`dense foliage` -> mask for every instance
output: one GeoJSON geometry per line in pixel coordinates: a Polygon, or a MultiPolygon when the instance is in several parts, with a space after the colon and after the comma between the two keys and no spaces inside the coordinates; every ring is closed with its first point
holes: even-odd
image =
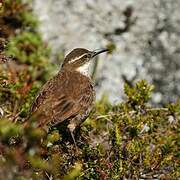
{"type": "Polygon", "coordinates": [[[132,88],[125,83],[124,90],[126,97],[126,101],[115,105],[110,104],[105,96],[102,100],[96,103],[96,106],[90,117],[86,120],[76,135],[78,149],[76,149],[71,139],[64,138],[62,130],[57,128],[53,128],[48,131],[38,128],[34,128],[33,123],[28,127],[24,129],[22,123],[28,115],[28,110],[34,97],[44,82],[51,76],[56,68],[50,63],[49,58],[50,50],[36,31],[37,22],[27,5],[17,1],[8,0],[1,8],[0,20],[0,24],[2,28],[0,34],[0,179],[88,179],[137,179],[146,177],[164,179],[177,179],[180,175],[179,161],[180,157],[179,149],[180,145],[179,125],[180,113],[180,100],[173,104],[169,104],[164,108],[152,108],[148,103],[153,87],[143,80],[138,82],[132,88]]]}

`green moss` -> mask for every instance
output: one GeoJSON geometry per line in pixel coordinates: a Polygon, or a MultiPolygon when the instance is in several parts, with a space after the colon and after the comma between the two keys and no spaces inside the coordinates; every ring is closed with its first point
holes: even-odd
{"type": "Polygon", "coordinates": [[[23,130],[22,130],[20,125],[16,124],[13,123],[6,119],[1,119],[0,122],[0,131],[1,141],[2,139],[5,140],[5,138],[8,142],[10,138],[14,136],[21,135],[23,132],[23,130]]]}
{"type": "Polygon", "coordinates": [[[22,22],[23,22],[23,26],[27,28],[27,27],[33,29],[37,28],[38,24],[37,17],[32,14],[31,12],[25,11],[20,14],[22,22]]]}
{"type": "Polygon", "coordinates": [[[77,163],[76,162],[74,169],[73,167],[73,171],[72,169],[70,173],[67,173],[69,174],[65,176],[64,179],[65,180],[73,180],[77,177],[78,177],[81,171],[82,165],[83,164],[77,163]]]}
{"type": "Polygon", "coordinates": [[[47,57],[48,57],[50,52],[48,48],[46,48],[39,34],[34,33],[30,32],[23,32],[23,33],[11,38],[9,43],[7,46],[7,51],[6,51],[8,56],[12,56],[17,59],[21,63],[25,63],[29,65],[39,66],[43,66],[47,65],[48,61],[47,57]]]}

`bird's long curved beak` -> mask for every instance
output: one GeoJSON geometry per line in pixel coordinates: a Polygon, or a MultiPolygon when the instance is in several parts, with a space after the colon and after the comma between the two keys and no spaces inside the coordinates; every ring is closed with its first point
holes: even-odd
{"type": "Polygon", "coordinates": [[[109,51],[108,49],[101,49],[93,51],[92,55],[92,59],[93,58],[99,54],[109,51]]]}

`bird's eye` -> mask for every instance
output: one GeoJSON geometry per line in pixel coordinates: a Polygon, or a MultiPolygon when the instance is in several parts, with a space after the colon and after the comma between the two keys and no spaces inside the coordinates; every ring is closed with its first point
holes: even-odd
{"type": "Polygon", "coordinates": [[[91,55],[87,54],[82,57],[87,59],[91,57],[89,56],[91,55]]]}

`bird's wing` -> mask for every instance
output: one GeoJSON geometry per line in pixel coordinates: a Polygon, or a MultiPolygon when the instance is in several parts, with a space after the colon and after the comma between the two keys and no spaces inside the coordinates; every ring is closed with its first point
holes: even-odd
{"type": "Polygon", "coordinates": [[[55,125],[64,121],[67,119],[73,118],[78,115],[86,114],[93,101],[92,96],[92,92],[88,85],[82,89],[83,88],[79,88],[79,91],[74,91],[76,90],[75,88],[77,84],[82,85],[81,81],[78,81],[78,77],[77,79],[76,76],[71,76],[72,77],[76,79],[75,83],[70,82],[69,79],[70,76],[65,76],[56,76],[52,79],[54,83],[50,83],[51,81],[47,82],[43,87],[36,98],[33,103],[30,111],[31,115],[32,118],[36,119],[39,125],[39,126],[43,126],[47,124],[55,125]],[[68,95],[71,94],[71,96],[68,95]]]}
{"type": "Polygon", "coordinates": [[[51,97],[45,99],[41,104],[38,109],[35,110],[32,114],[33,117],[38,120],[38,125],[42,127],[43,126],[47,124],[49,124],[52,126],[53,126],[62,122],[68,119],[73,119],[79,115],[82,116],[77,119],[81,119],[80,120],[85,118],[88,114],[88,108],[90,112],[90,110],[89,108],[93,100],[91,95],[89,95],[86,93],[78,99],[74,100],[70,97],[64,94],[62,94],[58,97],[52,94],[51,97]],[[84,114],[84,118],[83,116],[84,114]]]}
{"type": "Polygon", "coordinates": [[[51,98],[48,98],[44,100],[41,104],[38,109],[37,109],[32,113],[32,117],[35,119],[37,119],[38,123],[39,126],[43,126],[47,124],[53,125],[52,126],[62,122],[67,119],[75,117],[79,112],[79,107],[73,100],[68,97],[64,95],[62,95],[58,98],[54,96],[51,96],[51,98]]]}
{"type": "Polygon", "coordinates": [[[37,110],[44,100],[46,99],[48,91],[46,94],[46,91],[40,91],[39,93],[33,102],[30,109],[30,113],[32,113],[37,110]]]}
{"type": "Polygon", "coordinates": [[[75,117],[79,112],[79,106],[77,106],[77,102],[76,102],[72,99],[69,97],[65,96],[61,98],[53,104],[52,109],[53,113],[52,117],[53,117],[50,123],[51,125],[55,125],[62,122],[67,119],[75,117]]]}
{"type": "Polygon", "coordinates": [[[38,108],[36,108],[36,110],[32,112],[31,117],[32,118],[37,120],[39,126],[43,126],[47,124],[55,125],[63,121],[71,116],[75,115],[76,110],[75,109],[75,104],[72,99],[67,98],[67,96],[63,94],[62,93],[60,97],[56,98],[52,93],[49,97],[49,98],[44,99],[38,108]]]}
{"type": "Polygon", "coordinates": [[[82,116],[77,118],[81,120],[80,121],[87,117],[91,109],[91,107],[93,100],[93,96],[90,94],[93,92],[88,93],[88,92],[86,93],[82,93],[85,95],[81,95],[75,102],[74,100],[70,98],[62,97],[53,107],[53,121],[51,121],[51,125],[55,125],[61,122],[62,122],[67,119],[72,118],[76,118],[76,116],[82,116]]]}
{"type": "Polygon", "coordinates": [[[46,100],[50,97],[54,90],[54,88],[56,88],[57,83],[58,85],[58,79],[56,75],[53,79],[52,77],[52,81],[54,82],[54,85],[52,85],[51,80],[49,81],[45,84],[44,85],[36,97],[31,106],[30,110],[30,114],[36,111],[46,100]]]}

